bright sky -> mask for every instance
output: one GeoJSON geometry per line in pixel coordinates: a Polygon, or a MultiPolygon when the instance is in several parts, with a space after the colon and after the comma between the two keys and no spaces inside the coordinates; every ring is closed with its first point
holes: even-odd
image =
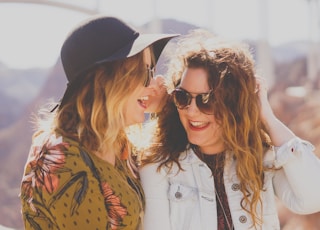
{"type": "MultiPolygon", "coordinates": [[[[173,18],[203,27],[210,28],[218,34],[233,39],[257,39],[266,36],[272,46],[288,42],[300,40],[310,40],[310,36],[316,36],[309,33],[314,25],[310,20],[310,7],[307,0],[266,0],[266,5],[259,4],[263,0],[152,0],[101,0],[99,5],[102,12],[108,14],[120,17],[125,20],[138,26],[144,24],[156,15],[160,18],[173,18]],[[260,15],[265,15],[264,20],[260,15]]],[[[0,1],[0,62],[4,63],[10,67],[18,68],[49,67],[55,64],[59,55],[61,45],[65,37],[75,24],[84,19],[88,15],[59,8],[36,4],[10,3],[4,3],[0,1]]],[[[92,0],[66,0],[60,2],[67,2],[76,3],[92,9],[96,7],[96,2],[92,0]]]]}

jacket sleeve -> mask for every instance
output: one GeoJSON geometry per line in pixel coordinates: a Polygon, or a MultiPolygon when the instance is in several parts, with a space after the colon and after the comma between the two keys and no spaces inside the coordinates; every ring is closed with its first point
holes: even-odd
{"type": "Polygon", "coordinates": [[[276,194],[288,209],[298,214],[310,214],[320,211],[320,182],[318,178],[320,174],[320,160],[314,153],[314,146],[308,142],[295,137],[283,145],[275,148],[276,152],[275,157],[276,157],[274,166],[277,168],[273,181],[274,188],[276,194]]]}
{"type": "Polygon", "coordinates": [[[140,175],[141,181],[145,194],[146,202],[146,206],[144,220],[144,230],[171,230],[169,217],[170,215],[168,193],[169,184],[167,174],[163,169],[159,172],[157,172],[158,164],[150,164],[145,166],[140,169],[140,175]]]}

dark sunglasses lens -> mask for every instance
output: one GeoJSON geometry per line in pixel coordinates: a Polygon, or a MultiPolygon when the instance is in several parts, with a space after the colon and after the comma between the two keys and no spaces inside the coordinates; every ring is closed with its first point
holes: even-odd
{"type": "Polygon", "coordinates": [[[181,90],[174,90],[173,93],[173,97],[175,105],[180,109],[182,109],[189,105],[189,101],[190,101],[189,95],[185,91],[181,90]]]}
{"type": "Polygon", "coordinates": [[[196,96],[196,102],[197,106],[201,112],[202,112],[206,114],[213,114],[213,94],[211,93],[207,93],[209,94],[200,94],[196,96]]]}

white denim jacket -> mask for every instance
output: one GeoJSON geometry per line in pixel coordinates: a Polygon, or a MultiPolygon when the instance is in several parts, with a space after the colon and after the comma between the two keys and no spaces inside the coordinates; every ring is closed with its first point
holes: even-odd
{"type": "MultiPolygon", "coordinates": [[[[212,230],[217,229],[217,221],[216,200],[214,183],[211,171],[204,162],[199,159],[191,149],[182,153],[180,159],[181,165],[184,170],[179,172],[177,166],[168,174],[166,168],[157,173],[157,164],[146,165],[140,169],[140,175],[146,198],[146,208],[144,220],[144,230],[212,230]]],[[[307,214],[320,211],[320,181],[317,179],[320,174],[320,161],[313,152],[314,148],[311,144],[298,138],[295,138],[280,147],[273,148],[265,154],[264,165],[271,167],[274,166],[280,170],[266,171],[265,175],[264,192],[262,192],[263,214],[262,213],[263,223],[261,230],[279,230],[280,228],[275,199],[275,196],[279,198],[287,208],[298,214],[307,214]]],[[[239,188],[239,181],[236,175],[236,162],[232,156],[232,153],[228,153],[224,173],[224,181],[234,228],[236,230],[247,230],[252,229],[252,221],[249,214],[241,208],[240,202],[243,196],[239,188]]]]}

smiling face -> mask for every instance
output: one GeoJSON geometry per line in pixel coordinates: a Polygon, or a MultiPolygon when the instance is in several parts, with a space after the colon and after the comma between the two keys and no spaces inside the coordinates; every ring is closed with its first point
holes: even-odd
{"type": "MultiPolygon", "coordinates": [[[[148,98],[150,93],[151,93],[150,90],[141,84],[142,85],[138,85],[132,94],[129,98],[126,104],[125,109],[124,115],[125,117],[125,125],[127,126],[135,124],[144,122],[145,118],[145,112],[147,108],[147,104],[146,102],[148,98]]],[[[148,73],[147,67],[153,66],[152,63],[151,53],[149,48],[148,48],[143,51],[144,62],[145,66],[145,75],[146,79],[148,77],[147,73],[148,73]]],[[[150,80],[153,81],[153,79],[150,80]]]]}
{"type": "MultiPolygon", "coordinates": [[[[214,115],[208,115],[201,112],[198,108],[196,104],[195,98],[193,98],[190,105],[183,109],[178,109],[179,116],[182,124],[187,134],[189,142],[195,145],[199,146],[200,150],[204,153],[209,154],[213,154],[218,153],[224,150],[224,145],[222,139],[222,131],[220,125],[216,121],[214,115]]],[[[188,68],[184,73],[181,80],[179,87],[187,91],[194,97],[198,94],[205,93],[209,92],[211,90],[208,85],[208,73],[202,68],[188,68]]]]}

